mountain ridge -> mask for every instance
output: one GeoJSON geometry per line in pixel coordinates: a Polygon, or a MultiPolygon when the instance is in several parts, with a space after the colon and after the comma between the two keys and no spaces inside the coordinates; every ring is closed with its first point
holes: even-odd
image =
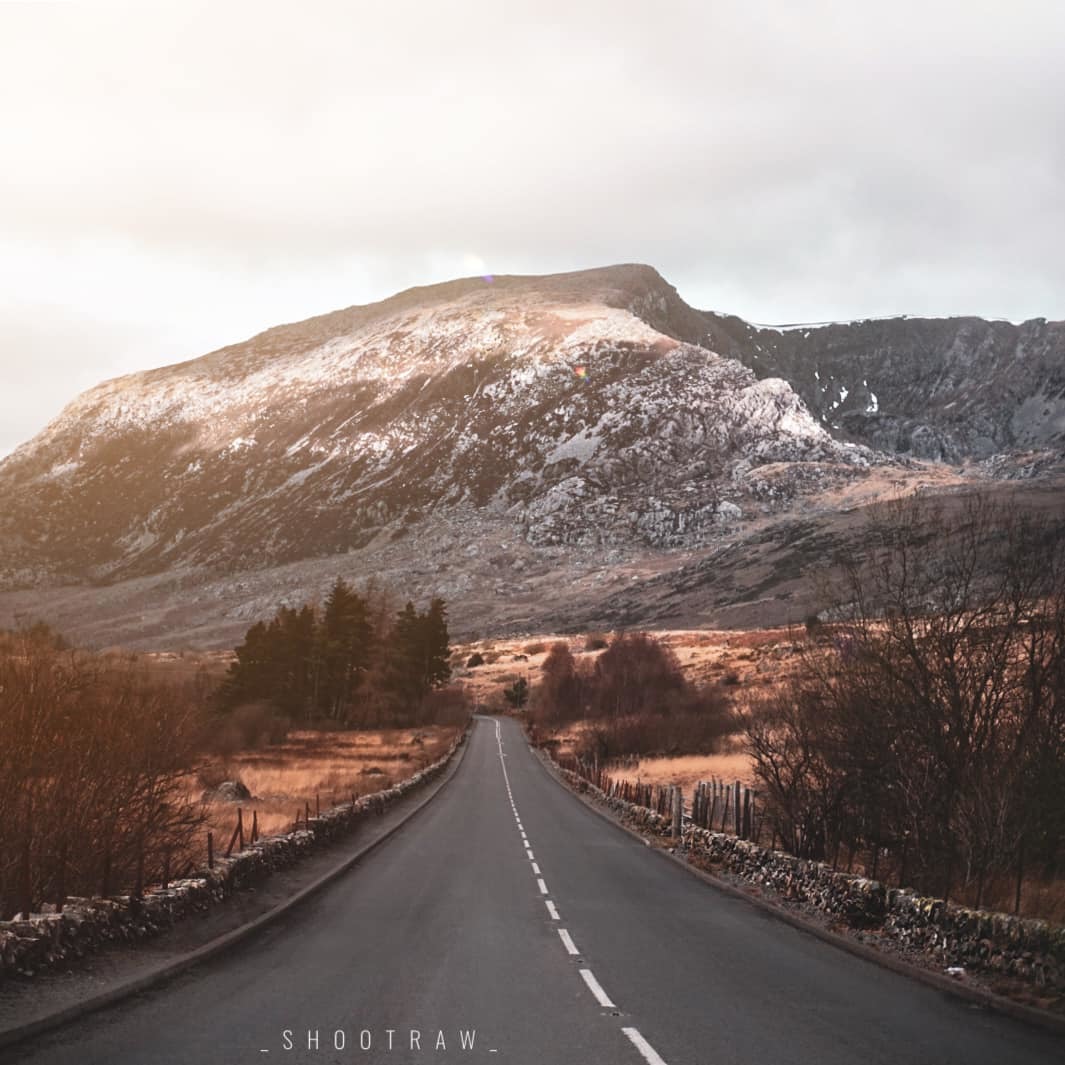
{"type": "MultiPolygon", "coordinates": [[[[0,462],[0,584],[13,605],[20,589],[46,589],[62,614],[63,586],[163,586],[176,574],[191,587],[305,564],[307,588],[342,563],[376,573],[384,558],[396,576],[429,561],[416,586],[445,585],[453,595],[479,595],[486,575],[465,551],[480,542],[496,544],[515,589],[532,591],[573,558],[608,584],[630,562],[657,571],[663,559],[712,550],[787,515],[830,514],[841,506],[923,484],[954,485],[1050,475],[1059,468],[1065,432],[1065,379],[1054,356],[1065,352],[1065,330],[1044,322],[1018,334],[983,325],[858,323],[793,333],[690,307],[652,266],[628,264],[556,275],[469,278],[406,290],[388,299],[282,325],[195,359],[103,382],[79,396],[43,431],[0,462]],[[1008,389],[990,372],[1001,363],[1008,389]]],[[[198,630],[196,596],[178,595],[174,632],[198,630]]],[[[227,613],[248,614],[222,590],[227,613]]],[[[538,611],[527,604],[521,615],[532,624],[538,611]]],[[[236,619],[218,623],[228,636],[236,619]]]]}

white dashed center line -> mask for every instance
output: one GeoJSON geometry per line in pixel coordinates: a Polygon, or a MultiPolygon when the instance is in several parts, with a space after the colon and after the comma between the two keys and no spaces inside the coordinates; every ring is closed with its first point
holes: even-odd
{"type": "MultiPolygon", "coordinates": [[[[547,896],[549,892],[528,840],[512,791],[503,751],[500,724],[497,720],[495,726],[499,756],[509,801],[523,842],[533,875],[537,877],[537,885],[541,895],[547,896]]],[[[635,1027],[623,1027],[623,1032],[648,1065],[668,1065],[635,1027]]],[[[617,1009],[590,969],[579,969],[580,975],[600,1006],[606,1009],[617,1009]]],[[[558,934],[568,955],[577,957],[580,953],[568,930],[560,928],[558,934]]],[[[544,899],[551,920],[558,921],[560,916],[555,903],[549,898],[544,899]]]]}
{"type": "Polygon", "coordinates": [[[622,1031],[634,1045],[649,1065],[668,1065],[664,1060],[647,1041],[636,1028],[624,1027],[622,1031]]]}
{"type": "Polygon", "coordinates": [[[576,956],[580,953],[569,933],[566,929],[559,929],[558,933],[568,954],[576,956]]]}
{"type": "Polygon", "coordinates": [[[581,969],[580,974],[586,984],[594,996],[601,1007],[614,1009],[616,1006],[610,999],[591,971],[587,969],[581,969]]]}

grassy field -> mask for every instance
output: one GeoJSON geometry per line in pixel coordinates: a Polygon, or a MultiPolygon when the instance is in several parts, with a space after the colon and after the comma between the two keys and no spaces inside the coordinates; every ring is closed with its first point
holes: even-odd
{"type": "Polygon", "coordinates": [[[323,808],[383,789],[410,776],[442,756],[460,730],[453,727],[426,726],[414,729],[319,732],[303,730],[291,732],[284,742],[206,762],[200,771],[200,784],[208,788],[224,780],[239,780],[251,791],[252,799],[241,803],[212,801],[207,804],[208,827],[215,829],[216,840],[234,831],[237,805],[243,808],[246,828],[250,826],[253,811],[257,816],[261,835],[290,831],[299,812],[309,805],[313,814],[317,801],[323,808]]]}
{"type": "MultiPolygon", "coordinates": [[[[718,681],[733,689],[737,699],[742,700],[778,685],[794,673],[797,662],[797,645],[804,635],[802,628],[776,628],[759,630],[656,630],[653,635],[674,651],[686,676],[693,682],[718,681]]],[[[456,646],[452,659],[454,677],[485,707],[502,709],[502,688],[523,676],[535,684],[548,649],[555,642],[564,642],[579,659],[594,660],[602,651],[587,649],[588,636],[543,634],[539,635],[474,642],[456,646]],[[465,664],[475,652],[484,658],[483,664],[468,669],[465,664]]]]}

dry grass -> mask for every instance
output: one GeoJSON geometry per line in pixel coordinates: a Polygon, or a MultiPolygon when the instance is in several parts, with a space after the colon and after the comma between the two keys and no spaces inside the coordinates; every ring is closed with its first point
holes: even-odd
{"type": "MultiPolygon", "coordinates": [[[[429,726],[411,729],[322,732],[308,730],[291,732],[283,743],[237,754],[222,762],[207,762],[200,773],[204,781],[241,780],[254,797],[243,804],[246,828],[250,828],[252,811],[257,815],[261,835],[290,831],[298,812],[319,802],[322,808],[389,787],[441,757],[459,731],[455,727],[429,726]]],[[[236,823],[236,803],[210,802],[207,807],[209,824],[216,832],[216,839],[229,836],[236,823]]]]}
{"type": "MultiPolygon", "coordinates": [[[[685,676],[694,683],[724,682],[742,703],[748,692],[763,694],[793,675],[798,664],[797,645],[806,637],[803,628],[798,627],[742,630],[654,630],[653,635],[671,648],[677,656],[685,676]]],[[[535,686],[547,651],[554,642],[564,642],[579,660],[594,660],[601,651],[584,651],[585,636],[543,634],[476,642],[456,648],[456,679],[464,685],[474,701],[487,708],[502,708],[502,688],[522,674],[535,686]],[[475,650],[485,656],[485,664],[467,670],[463,664],[475,650]],[[529,650],[541,647],[545,650],[530,654],[529,650]]]]}
{"type": "Polygon", "coordinates": [[[641,758],[635,761],[610,766],[608,772],[616,778],[636,782],[666,785],[680,785],[689,801],[696,784],[716,777],[727,782],[739,781],[750,786],[754,781],[749,757],[742,749],[709,755],[641,758]]]}

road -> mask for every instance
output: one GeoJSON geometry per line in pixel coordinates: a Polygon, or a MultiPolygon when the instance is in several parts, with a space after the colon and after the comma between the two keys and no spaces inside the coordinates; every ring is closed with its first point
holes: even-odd
{"type": "Polygon", "coordinates": [[[995,1016],[833,947],[768,915],[746,901],[721,894],[605,821],[558,784],[535,758],[514,722],[477,719],[461,769],[428,806],[350,872],[254,940],[147,993],[0,1055],[0,1061],[42,1065],[232,1065],[461,1062],[506,1065],[949,1065],[1032,1065],[1065,1061],[1065,1039],[995,1016]]]}

